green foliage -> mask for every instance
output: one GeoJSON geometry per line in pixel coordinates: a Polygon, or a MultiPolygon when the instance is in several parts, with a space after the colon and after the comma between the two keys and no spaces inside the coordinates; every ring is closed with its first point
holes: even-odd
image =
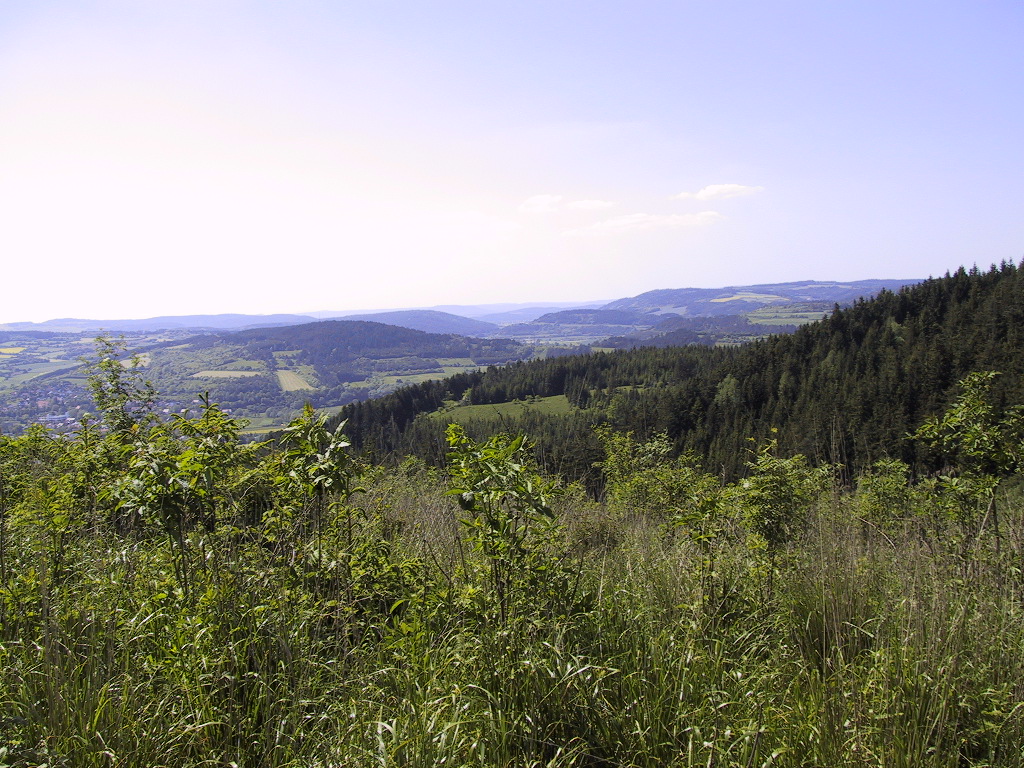
{"type": "Polygon", "coordinates": [[[777,455],[777,441],[769,440],[760,447],[748,463],[751,474],[737,486],[738,499],[743,508],[746,522],[752,532],[763,540],[772,551],[787,544],[802,531],[806,524],[812,505],[829,487],[832,471],[830,467],[812,467],[805,456],[799,455],[784,458],[777,455]]]}
{"type": "Polygon", "coordinates": [[[614,431],[606,424],[596,429],[605,454],[604,460],[598,463],[606,477],[609,494],[614,496],[620,488],[638,473],[655,469],[663,465],[673,450],[667,436],[662,434],[642,443],[637,443],[632,432],[622,433],[614,431]]]}
{"type": "Polygon", "coordinates": [[[253,447],[242,447],[239,443],[240,424],[203,396],[201,415],[197,418],[175,415],[172,421],[154,426],[145,440],[138,443],[127,454],[126,470],[111,494],[120,508],[143,519],[155,516],[167,533],[176,538],[198,524],[211,531],[216,524],[217,516],[227,505],[231,488],[231,472],[238,467],[253,462],[253,447]]]}
{"type": "Polygon", "coordinates": [[[961,392],[954,402],[942,415],[928,419],[913,433],[912,438],[942,452],[959,463],[959,473],[941,474],[936,483],[940,503],[950,517],[958,522],[965,536],[979,537],[991,520],[998,546],[1002,538],[996,501],[996,491],[1003,475],[1024,470],[1024,406],[1017,405],[1000,410],[992,403],[992,386],[999,373],[992,371],[971,373],[959,383],[961,392]]]}
{"type": "Polygon", "coordinates": [[[857,487],[858,510],[865,521],[883,531],[890,531],[911,518],[918,512],[917,500],[920,494],[916,493],[910,482],[908,464],[896,459],[884,459],[876,462],[859,480],[857,487]]]}
{"type": "Polygon", "coordinates": [[[96,346],[95,357],[87,361],[86,369],[89,390],[107,428],[117,434],[127,434],[144,426],[152,417],[151,409],[156,399],[156,392],[152,384],[143,378],[141,360],[137,355],[125,360],[126,345],[123,339],[113,340],[105,336],[99,336],[95,341],[96,346]]]}
{"type": "Polygon", "coordinates": [[[1022,768],[1024,643],[1015,555],[1024,549],[1024,503],[1014,486],[1001,489],[1005,553],[991,537],[965,536],[947,546],[949,506],[978,498],[972,482],[993,476],[962,471],[945,481],[910,483],[907,463],[879,461],[849,495],[832,488],[831,473],[769,441],[748,456],[748,477],[730,485],[705,472],[664,437],[602,430],[607,493],[600,503],[544,474],[523,437],[471,438],[460,426],[449,427],[448,492],[442,472],[414,459],[398,469],[365,466],[350,456],[345,435],[308,408],[277,445],[244,445],[239,423],[206,398],[199,412],[105,436],[91,421],[68,439],[37,430],[0,443],[0,765],[27,766],[239,765],[290,768],[301,765],[672,766],[824,765],[1022,768]],[[600,525],[610,533],[599,548],[582,539],[600,525]],[[764,590],[765,552],[771,555],[773,589],[764,590]]]}
{"type": "Polygon", "coordinates": [[[292,421],[282,432],[282,442],[284,449],[281,455],[283,476],[281,482],[304,499],[314,498],[321,499],[328,494],[337,494],[345,500],[353,490],[351,483],[354,465],[353,458],[345,451],[351,444],[343,434],[345,422],[340,422],[331,432],[326,426],[328,418],[324,413],[318,415],[307,402],[301,415],[292,421]]]}
{"type": "Polygon", "coordinates": [[[885,455],[906,462],[916,475],[940,470],[934,453],[904,439],[907,433],[946,408],[958,381],[973,371],[995,369],[1005,372],[993,390],[999,400],[1021,402],[1024,392],[1024,271],[1007,262],[986,271],[966,269],[841,309],[794,332],[731,348],[685,345],[659,349],[650,347],[532,361],[406,388],[380,400],[349,405],[338,418],[349,418],[349,433],[356,449],[370,449],[378,455],[414,453],[440,467],[444,462],[440,422],[415,418],[468,395],[474,405],[505,404],[535,396],[543,398],[565,395],[576,407],[587,409],[575,417],[527,424],[525,419],[508,420],[496,429],[530,434],[537,444],[540,465],[600,492],[591,468],[601,453],[589,428],[604,422],[642,442],[664,432],[678,452],[690,451],[728,482],[745,475],[745,440],[777,440],[783,454],[804,454],[816,462],[841,464],[847,482],[885,455]],[[582,464],[564,459],[576,455],[590,459],[582,464]]]}
{"type": "Polygon", "coordinates": [[[695,458],[688,453],[671,459],[672,445],[663,433],[643,442],[637,442],[632,433],[618,433],[605,426],[597,432],[605,449],[605,459],[598,463],[606,478],[605,487],[609,508],[620,513],[645,513],[663,521],[671,521],[674,525],[707,531],[718,515],[722,492],[721,484],[718,479],[701,471],[695,458]]]}
{"type": "Polygon", "coordinates": [[[529,448],[523,435],[512,438],[499,434],[480,445],[470,439],[460,425],[451,424],[448,428],[450,492],[468,515],[462,519],[474,549],[482,555],[489,571],[488,586],[492,592],[498,617],[503,624],[514,615],[527,615],[561,609],[569,604],[567,572],[561,567],[557,544],[557,526],[548,499],[552,489],[550,483],[539,476],[529,457],[529,448]]]}
{"type": "Polygon", "coordinates": [[[999,372],[983,371],[970,374],[959,382],[961,392],[953,404],[941,415],[927,419],[915,432],[912,437],[960,461],[964,470],[972,474],[988,474],[992,475],[1024,470],[1024,406],[1014,406],[1000,411],[991,401],[991,388],[999,372]]]}

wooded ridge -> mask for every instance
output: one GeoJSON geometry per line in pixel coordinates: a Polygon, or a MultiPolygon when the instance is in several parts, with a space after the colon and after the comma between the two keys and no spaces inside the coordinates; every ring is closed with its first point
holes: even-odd
{"type": "MultiPolygon", "coordinates": [[[[421,416],[454,403],[494,404],[537,397],[566,396],[575,407],[574,413],[550,419],[535,417],[526,409],[518,418],[504,414],[498,427],[514,431],[530,426],[541,451],[540,460],[577,478],[590,474],[587,466],[601,451],[589,425],[605,423],[643,439],[665,432],[678,453],[689,451],[734,478],[743,466],[746,441],[777,434],[781,450],[803,453],[823,463],[841,463],[854,473],[885,456],[897,457],[923,469],[932,466],[927,456],[904,439],[913,426],[949,403],[957,382],[971,370],[992,369],[1004,372],[995,389],[1001,402],[1024,399],[1024,277],[1012,262],[985,271],[960,269],[954,273],[859,302],[788,334],[733,348],[678,347],[637,349],[521,363],[408,387],[379,400],[349,405],[336,418],[348,421],[348,431],[356,445],[378,455],[415,453],[436,461],[441,459],[440,425],[421,416]]],[[[491,423],[480,426],[480,435],[496,426],[491,423]]]]}

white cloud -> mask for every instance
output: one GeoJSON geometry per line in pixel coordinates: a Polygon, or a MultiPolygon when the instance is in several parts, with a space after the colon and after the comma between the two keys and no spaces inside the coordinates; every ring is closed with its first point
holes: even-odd
{"type": "Polygon", "coordinates": [[[608,201],[592,199],[587,199],[583,200],[578,200],[570,202],[567,207],[576,210],[603,210],[614,207],[615,203],[608,201]]]}
{"type": "Polygon", "coordinates": [[[765,187],[757,186],[748,186],[737,184],[712,184],[704,187],[695,193],[685,192],[676,195],[676,199],[695,199],[703,201],[718,199],[724,199],[745,196],[763,191],[765,187]]]}
{"type": "Polygon", "coordinates": [[[531,197],[524,201],[519,207],[520,212],[536,214],[550,213],[556,211],[564,198],[560,195],[544,194],[539,194],[531,197]]]}
{"type": "Polygon", "coordinates": [[[715,211],[703,211],[695,214],[672,214],[666,215],[639,213],[629,214],[610,218],[588,226],[567,230],[564,234],[572,236],[602,235],[607,234],[614,235],[663,229],[675,229],[710,225],[726,217],[715,211]]]}

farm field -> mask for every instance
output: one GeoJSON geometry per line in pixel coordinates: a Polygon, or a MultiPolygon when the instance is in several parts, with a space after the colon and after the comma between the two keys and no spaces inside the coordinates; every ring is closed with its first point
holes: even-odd
{"type": "Polygon", "coordinates": [[[203,370],[191,375],[194,378],[239,378],[260,376],[263,372],[255,371],[226,370],[203,370]]]}
{"type": "Polygon", "coordinates": [[[731,296],[709,299],[713,303],[723,303],[733,301],[763,301],[767,302],[778,301],[786,301],[783,297],[771,294],[761,294],[749,292],[740,292],[731,296]]]}
{"type": "Polygon", "coordinates": [[[471,372],[485,369],[485,367],[471,364],[466,366],[456,365],[444,365],[441,372],[393,374],[375,377],[371,383],[376,382],[389,386],[420,383],[428,381],[442,379],[455,374],[471,372]]]}
{"type": "Polygon", "coordinates": [[[306,390],[312,390],[316,389],[298,374],[292,371],[279,370],[275,373],[282,390],[288,392],[306,390]]]}
{"type": "Polygon", "coordinates": [[[6,387],[15,387],[46,374],[54,373],[63,370],[70,370],[80,365],[76,362],[62,361],[57,361],[44,362],[25,365],[22,372],[13,374],[0,381],[0,388],[6,387]]]}
{"type": "Polygon", "coordinates": [[[72,370],[80,365],[80,356],[86,352],[86,348],[71,338],[43,339],[11,339],[0,334],[0,392],[11,391],[37,378],[65,370],[72,370]]]}
{"type": "Polygon", "coordinates": [[[801,325],[819,320],[828,312],[822,307],[795,306],[791,307],[779,307],[767,307],[749,312],[747,318],[752,323],[767,325],[801,325]]]}

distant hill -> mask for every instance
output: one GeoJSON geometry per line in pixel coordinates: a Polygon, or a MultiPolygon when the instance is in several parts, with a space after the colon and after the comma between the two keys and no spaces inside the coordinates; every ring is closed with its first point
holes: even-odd
{"type": "MultiPolygon", "coordinates": [[[[481,372],[458,380],[432,381],[381,399],[346,407],[337,418],[348,418],[347,433],[355,444],[378,452],[415,453],[435,461],[443,460],[438,425],[416,416],[457,401],[481,406],[564,396],[575,408],[560,416],[547,416],[524,405],[514,418],[506,410],[498,429],[527,432],[535,442],[543,466],[557,467],[574,479],[591,477],[602,452],[591,426],[604,422],[642,438],[665,433],[680,451],[692,451],[708,468],[735,477],[746,469],[751,441],[777,440],[781,454],[800,452],[817,461],[841,464],[844,472],[860,472],[879,458],[897,457],[926,473],[938,469],[935,457],[905,437],[927,418],[945,410],[957,391],[957,381],[972,371],[997,370],[993,400],[1001,404],[1024,402],[1024,269],[1008,262],[987,272],[962,270],[851,304],[789,334],[778,334],[754,344],[708,347],[694,344],[548,359],[481,372]]],[[[702,334],[701,323],[666,322],[672,334],[702,334]]],[[[826,286],[836,300],[851,295],[848,291],[872,286],[826,286]]],[[[808,294],[797,289],[791,295],[805,300],[808,294]]],[[[677,298],[661,306],[680,306],[677,298]]]]}
{"type": "MultiPolygon", "coordinates": [[[[258,328],[212,337],[227,342],[244,342],[248,348],[278,351],[298,349],[311,365],[319,366],[363,357],[378,359],[398,355],[417,355],[425,357],[463,357],[486,361],[514,359],[522,345],[508,340],[489,340],[467,337],[456,334],[436,334],[399,326],[369,321],[344,319],[275,328],[258,328]]],[[[204,345],[209,342],[203,339],[196,342],[204,345]]]]}
{"type": "Polygon", "coordinates": [[[507,339],[477,339],[454,334],[438,334],[370,321],[328,320],[313,323],[199,336],[185,344],[173,343],[150,351],[150,368],[157,391],[184,394],[209,389],[216,400],[247,416],[285,414],[284,408],[297,409],[306,401],[317,407],[329,407],[384,394],[404,385],[529,358],[533,348],[507,339]]]}
{"type": "Polygon", "coordinates": [[[586,302],[577,304],[569,304],[563,303],[540,306],[532,305],[475,315],[467,315],[478,319],[503,325],[531,322],[542,316],[567,309],[581,309],[598,308],[606,302],[586,302]]]}
{"type": "Polygon", "coordinates": [[[497,332],[500,328],[497,324],[454,314],[433,310],[400,310],[396,311],[356,315],[347,315],[342,319],[352,321],[362,320],[376,322],[432,333],[455,334],[480,337],[497,332]]]}
{"type": "Polygon", "coordinates": [[[531,302],[452,305],[438,305],[427,307],[382,308],[366,309],[358,311],[345,310],[317,311],[304,313],[315,319],[344,319],[399,311],[420,310],[440,312],[502,325],[517,322],[528,322],[546,313],[568,308],[597,308],[606,304],[607,300],[599,301],[565,302],[549,302],[541,304],[531,302]]]}
{"type": "Polygon", "coordinates": [[[198,330],[237,330],[255,327],[270,327],[312,322],[313,318],[303,315],[284,314],[262,315],[230,314],[211,315],[162,316],[144,319],[115,319],[101,320],[70,318],[53,319],[39,323],[23,322],[0,324],[0,330],[19,331],[38,331],[72,333],[127,332],[191,329],[198,330]]]}
{"type": "MultiPolygon", "coordinates": [[[[276,426],[288,421],[306,401],[317,407],[332,407],[365,398],[383,395],[407,384],[456,375],[532,357],[536,348],[513,340],[472,338],[456,334],[438,334],[370,321],[330,320],[302,324],[182,336],[132,347],[146,367],[145,374],[160,395],[160,409],[171,414],[193,406],[199,393],[209,392],[211,399],[238,416],[254,419],[257,427],[276,426]]],[[[82,385],[79,358],[92,352],[88,337],[75,335],[63,341],[48,337],[35,340],[25,332],[6,332],[24,339],[5,347],[0,356],[0,378],[7,372],[7,382],[29,370],[38,373],[28,384],[0,389],[0,432],[24,428],[33,418],[52,417],[70,425],[91,408],[89,396],[82,385]]]]}
{"type": "Polygon", "coordinates": [[[862,298],[872,297],[884,289],[895,291],[904,286],[922,282],[918,279],[892,280],[865,280],[848,282],[812,281],[725,287],[714,289],[690,288],[652,290],[634,297],[619,299],[604,305],[602,309],[685,316],[717,316],[742,314],[767,306],[781,306],[793,304],[820,303],[829,308],[835,304],[845,305],[862,298]]]}
{"type": "Polygon", "coordinates": [[[581,323],[627,325],[652,325],[658,322],[661,318],[657,317],[652,318],[637,312],[612,309],[571,309],[546,314],[536,319],[534,323],[581,323]]]}
{"type": "Polygon", "coordinates": [[[837,304],[848,305],[859,299],[872,297],[884,289],[895,290],[919,280],[864,280],[847,283],[816,281],[728,287],[715,289],[690,288],[657,290],[611,302],[599,308],[576,308],[551,311],[530,320],[503,326],[495,335],[525,340],[575,342],[617,347],[645,344],[665,346],[683,343],[735,343],[752,340],[774,333],[790,332],[797,326],[821,318],[837,304]],[[721,322],[707,323],[709,318],[716,318],[721,322]],[[676,324],[662,324],[674,319],[676,324]],[[693,324],[694,319],[705,321],[693,324]]]}
{"type": "MultiPolygon", "coordinates": [[[[801,318],[801,322],[786,323],[780,322],[758,322],[758,311],[742,315],[726,315],[710,317],[687,317],[657,315],[653,318],[663,318],[655,326],[626,335],[605,339],[594,345],[603,348],[628,349],[643,346],[666,347],[693,344],[715,345],[720,344],[734,344],[752,341],[769,335],[795,332],[803,320],[810,321],[821,319],[827,313],[822,309],[795,315],[794,319],[801,318]]],[[[808,305],[793,305],[803,307],[808,305]]]]}
{"type": "MultiPolygon", "coordinates": [[[[165,330],[211,332],[305,324],[321,319],[332,318],[381,322],[433,333],[451,333],[481,337],[498,337],[510,335],[495,326],[512,326],[513,337],[559,340],[592,340],[602,335],[627,334],[648,328],[658,323],[656,318],[644,317],[626,320],[623,316],[589,314],[561,315],[566,311],[594,310],[627,312],[637,316],[661,315],[665,316],[704,317],[742,315],[773,306],[787,313],[796,305],[804,305],[804,312],[814,310],[816,318],[837,304],[844,305],[875,295],[882,289],[896,290],[919,280],[864,280],[851,282],[811,281],[705,289],[699,288],[661,289],[609,302],[554,302],[544,305],[521,303],[466,305],[440,305],[426,309],[387,309],[360,312],[326,311],[308,313],[255,315],[233,314],[162,316],[143,319],[99,319],[59,318],[40,323],[20,322],[0,324],[0,331],[34,331],[89,334],[108,333],[145,333],[165,330]],[[542,328],[519,327],[537,322],[544,324],[542,328]]],[[[789,318],[774,318],[774,322],[786,322],[789,318]]]]}
{"type": "Polygon", "coordinates": [[[519,339],[544,339],[586,342],[609,336],[632,334],[651,327],[664,318],[657,315],[644,315],[633,311],[601,309],[582,309],[578,308],[547,313],[532,321],[504,326],[498,332],[501,336],[519,339]]]}

